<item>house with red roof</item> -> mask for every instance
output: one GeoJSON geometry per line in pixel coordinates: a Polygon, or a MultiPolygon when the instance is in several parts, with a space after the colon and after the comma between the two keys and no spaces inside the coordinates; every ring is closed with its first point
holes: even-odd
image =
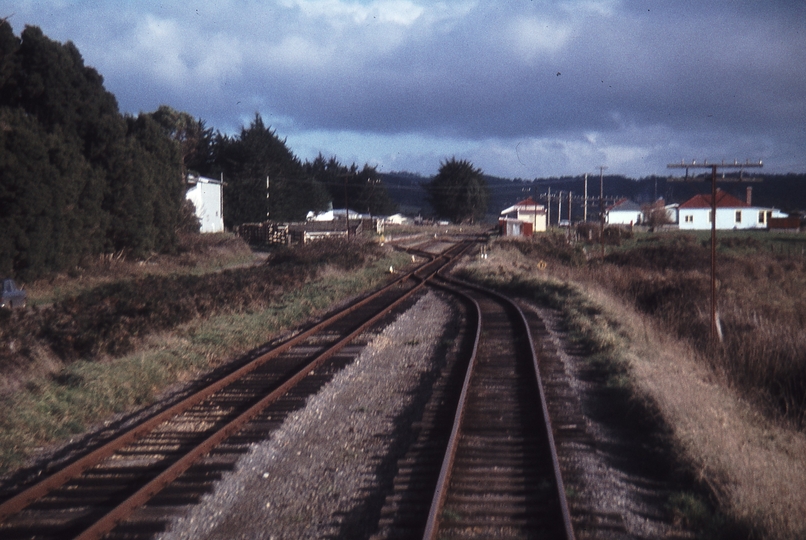
{"type": "Polygon", "coordinates": [[[545,206],[538,204],[530,197],[519,202],[512,206],[501,211],[499,222],[499,229],[502,236],[531,236],[535,232],[547,231],[547,215],[545,206]]]}
{"type": "MultiPolygon", "coordinates": [[[[720,189],[717,189],[716,198],[716,228],[724,230],[733,229],[767,229],[770,218],[785,217],[787,216],[774,208],[752,206],[751,191],[748,187],[746,201],[741,200],[720,189]]],[[[712,197],[710,193],[696,195],[680,205],[678,209],[679,229],[684,230],[711,230],[712,197]]]]}

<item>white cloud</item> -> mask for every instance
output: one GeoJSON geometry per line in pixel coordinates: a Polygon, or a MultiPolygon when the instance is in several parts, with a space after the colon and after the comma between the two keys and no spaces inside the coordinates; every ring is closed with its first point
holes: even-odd
{"type": "Polygon", "coordinates": [[[309,18],[315,18],[336,28],[342,29],[346,26],[353,26],[372,21],[409,26],[424,13],[424,8],[406,0],[380,0],[365,4],[340,0],[286,0],[281,3],[286,7],[299,9],[302,14],[309,18]]]}
{"type": "Polygon", "coordinates": [[[618,0],[574,0],[572,1],[563,2],[559,5],[566,11],[575,15],[584,15],[593,14],[606,17],[614,16],[620,3],[618,0]]]}
{"type": "Polygon", "coordinates": [[[539,55],[556,53],[564,48],[571,34],[569,26],[546,18],[534,17],[519,17],[511,22],[505,33],[506,38],[512,43],[515,49],[525,60],[530,61],[539,55]]]}

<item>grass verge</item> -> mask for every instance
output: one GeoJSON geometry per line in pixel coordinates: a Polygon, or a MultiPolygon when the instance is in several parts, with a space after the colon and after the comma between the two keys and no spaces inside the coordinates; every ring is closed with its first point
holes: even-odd
{"type": "Polygon", "coordinates": [[[574,279],[576,266],[581,266],[570,247],[563,257],[569,263],[551,264],[542,272],[536,262],[549,256],[545,249],[513,249],[502,242],[489,246],[487,259],[476,260],[460,269],[466,277],[515,296],[521,296],[560,310],[573,340],[587,351],[591,360],[608,369],[607,384],[628,388],[634,398],[652,403],[672,432],[676,455],[712,493],[717,512],[709,512],[704,501],[689,493],[680,493],[668,500],[668,507],[679,518],[701,531],[704,537],[724,537],[726,530],[745,530],[754,538],[796,539],[806,537],[806,438],[803,433],[770,420],[722,377],[715,373],[711,366],[691,344],[664,330],[662,325],[592,280],[574,279]]]}
{"type": "Polygon", "coordinates": [[[31,379],[19,390],[3,397],[0,406],[13,413],[0,417],[0,475],[18,466],[40,449],[84,432],[88,427],[112,415],[152,403],[165,389],[176,383],[187,381],[270,340],[273,336],[322,313],[336,302],[378,286],[390,278],[386,272],[389,266],[404,267],[410,259],[407,255],[390,252],[360,267],[347,269],[325,265],[312,278],[287,289],[267,305],[191,320],[167,332],[151,335],[132,353],[102,361],[78,360],[65,365],[55,372],[31,379]]]}

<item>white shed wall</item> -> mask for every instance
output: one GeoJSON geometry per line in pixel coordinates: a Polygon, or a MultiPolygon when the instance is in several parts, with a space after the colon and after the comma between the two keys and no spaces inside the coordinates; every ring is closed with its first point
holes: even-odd
{"type": "Polygon", "coordinates": [[[195,186],[188,189],[186,196],[196,207],[196,214],[200,221],[201,226],[200,233],[209,233],[222,232],[224,229],[223,217],[221,211],[222,191],[222,187],[220,183],[211,183],[199,181],[195,186]]]}

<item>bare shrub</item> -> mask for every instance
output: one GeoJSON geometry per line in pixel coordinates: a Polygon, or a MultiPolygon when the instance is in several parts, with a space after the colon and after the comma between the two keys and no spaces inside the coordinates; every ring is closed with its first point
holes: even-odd
{"type": "MultiPolygon", "coordinates": [[[[806,263],[802,259],[762,252],[762,245],[756,237],[733,237],[719,243],[736,251],[729,253],[720,252],[718,260],[718,308],[724,336],[724,343],[716,342],[710,334],[710,241],[698,242],[693,236],[681,234],[661,238],[653,237],[607,255],[603,263],[565,264],[575,280],[596,282],[629,301],[641,311],[661,322],[674,335],[687,339],[701,352],[713,369],[769,414],[803,428],[806,423],[806,334],[802,330],[806,325],[806,263]]],[[[548,238],[531,244],[511,244],[529,257],[541,257],[562,263],[575,248],[548,238]]]]}
{"type": "Polygon", "coordinates": [[[581,246],[569,242],[565,235],[546,234],[533,237],[532,239],[513,239],[501,240],[500,245],[506,249],[515,249],[534,261],[544,260],[553,260],[572,267],[580,267],[586,263],[586,255],[581,246]]]}

